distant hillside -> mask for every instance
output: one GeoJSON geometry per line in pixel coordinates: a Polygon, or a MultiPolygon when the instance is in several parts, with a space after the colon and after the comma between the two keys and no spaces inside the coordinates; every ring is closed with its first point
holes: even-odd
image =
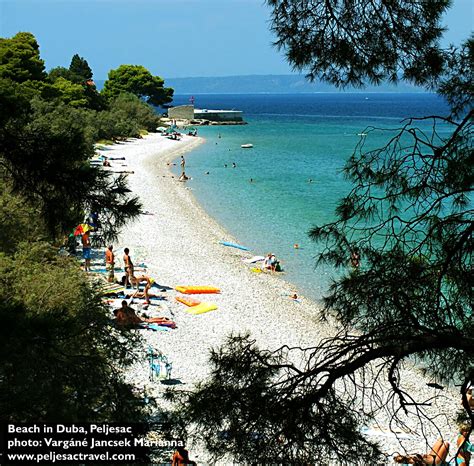
{"type": "MultiPolygon", "coordinates": [[[[174,88],[176,94],[247,94],[270,93],[292,94],[299,93],[334,92],[344,92],[328,84],[319,82],[313,83],[308,82],[303,75],[248,75],[244,76],[208,77],[174,78],[165,78],[165,85],[174,88]]],[[[413,92],[426,92],[423,88],[410,85],[405,83],[402,83],[397,86],[386,84],[379,86],[368,86],[363,89],[347,88],[345,92],[398,92],[402,93],[413,92]]],[[[98,89],[102,89],[104,80],[95,80],[98,89]]]]}
{"type": "MultiPolygon", "coordinates": [[[[174,87],[176,94],[241,94],[264,93],[304,93],[327,92],[339,92],[339,90],[333,86],[323,83],[311,83],[307,81],[303,75],[248,75],[246,76],[210,77],[180,78],[169,78],[165,79],[166,86],[174,87]]],[[[368,86],[362,90],[353,88],[347,88],[345,92],[424,92],[424,89],[403,83],[397,86],[387,84],[380,86],[368,86]]]]}

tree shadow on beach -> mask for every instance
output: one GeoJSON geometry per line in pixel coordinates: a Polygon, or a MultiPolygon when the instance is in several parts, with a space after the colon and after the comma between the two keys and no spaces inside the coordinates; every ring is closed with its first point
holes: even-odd
{"type": "Polygon", "coordinates": [[[161,380],[161,383],[164,385],[172,386],[179,385],[185,385],[183,384],[185,383],[178,379],[164,379],[166,380],[161,380]]]}

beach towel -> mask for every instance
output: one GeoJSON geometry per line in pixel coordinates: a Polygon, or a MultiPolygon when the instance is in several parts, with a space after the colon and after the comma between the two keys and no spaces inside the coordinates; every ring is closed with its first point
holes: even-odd
{"type": "Polygon", "coordinates": [[[125,292],[125,288],[123,286],[116,284],[111,284],[107,285],[104,285],[101,289],[101,294],[104,295],[120,294],[125,292]]]}
{"type": "Polygon", "coordinates": [[[259,261],[262,261],[266,258],[263,256],[254,256],[250,258],[243,258],[242,261],[247,263],[250,264],[255,263],[259,261]]]}
{"type": "Polygon", "coordinates": [[[161,317],[151,317],[153,318],[144,319],[146,323],[150,324],[155,324],[161,326],[172,328],[176,328],[176,324],[175,322],[165,318],[161,317]]]}
{"type": "Polygon", "coordinates": [[[378,437],[398,438],[405,439],[416,439],[420,436],[399,430],[393,432],[389,430],[383,430],[377,427],[372,428],[366,427],[361,428],[361,433],[364,435],[378,437]]]}
{"type": "Polygon", "coordinates": [[[151,330],[156,331],[162,331],[167,332],[171,330],[169,327],[159,326],[158,324],[150,323],[141,323],[143,324],[139,324],[138,328],[151,330]]]}

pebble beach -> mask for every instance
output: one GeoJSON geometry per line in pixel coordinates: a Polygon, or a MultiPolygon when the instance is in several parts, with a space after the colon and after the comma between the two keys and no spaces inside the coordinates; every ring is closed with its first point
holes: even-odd
{"type": "MultiPolygon", "coordinates": [[[[168,290],[162,293],[164,299],[153,302],[145,312],[150,316],[164,316],[176,321],[177,328],[166,332],[139,330],[149,344],[163,353],[172,363],[172,377],[189,390],[209,373],[209,349],[219,347],[230,334],[250,333],[260,348],[274,350],[284,345],[291,347],[310,347],[336,332],[335,323],[323,323],[318,319],[319,308],[317,303],[300,295],[296,287],[276,274],[252,272],[250,265],[241,260],[256,255],[264,255],[272,250],[247,252],[221,245],[220,241],[239,242],[201,208],[193,196],[193,181],[180,182],[171,170],[173,164],[183,154],[186,159],[186,174],[192,178],[206,175],[192,172],[192,150],[205,141],[200,138],[185,136],[179,141],[171,140],[154,133],[143,138],[101,148],[100,153],[111,158],[125,157],[129,185],[134,194],[139,196],[145,213],[125,227],[119,239],[114,245],[117,265],[122,266],[123,248],[128,247],[135,264],[145,263],[147,274],[155,279],[161,288],[168,290]],[[219,287],[221,294],[196,296],[199,300],[215,303],[218,310],[194,316],[185,311],[185,306],[175,300],[177,285],[207,285],[219,287]],[[293,293],[298,293],[298,302],[290,298],[293,293]]],[[[367,426],[367,434],[380,443],[388,455],[405,450],[425,453],[426,443],[433,443],[441,434],[449,441],[456,432],[454,416],[459,407],[459,396],[453,391],[446,389],[440,394],[425,384],[432,379],[425,379],[415,367],[407,367],[402,374],[403,386],[415,393],[418,399],[431,399],[430,411],[435,415],[446,414],[437,418],[437,429],[427,424],[424,436],[414,420],[407,420],[407,430],[400,435],[400,442],[390,430],[388,418],[382,413],[373,425],[367,426]]],[[[133,367],[127,377],[137,385],[158,396],[167,387],[157,382],[150,382],[146,361],[133,367]]],[[[200,464],[208,464],[206,453],[197,446],[190,445],[191,456],[200,464]]],[[[134,308],[141,311],[141,304],[137,303],[134,308]]]]}

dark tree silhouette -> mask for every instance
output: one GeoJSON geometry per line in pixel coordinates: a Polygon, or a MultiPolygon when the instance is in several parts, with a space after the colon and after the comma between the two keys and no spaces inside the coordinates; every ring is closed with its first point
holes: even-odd
{"type": "Polygon", "coordinates": [[[75,54],[72,58],[69,68],[69,70],[73,75],[77,76],[80,81],[78,82],[83,82],[92,79],[93,73],[87,61],[82,57],[77,54],[75,54]]]}
{"type": "Polygon", "coordinates": [[[393,428],[408,416],[418,416],[420,427],[437,419],[427,408],[433,400],[421,399],[403,383],[402,370],[406,362],[414,360],[425,366],[437,385],[457,383],[467,418],[474,422],[474,415],[467,405],[466,388],[474,383],[473,244],[473,206],[474,158],[472,141],[473,41],[469,40],[459,48],[441,49],[438,42],[442,32],[440,19],[450,2],[301,0],[267,0],[272,9],[272,28],[277,36],[276,45],[284,50],[291,64],[308,72],[309,79],[321,79],[340,86],[405,80],[437,89],[451,105],[451,115],[407,119],[400,128],[387,131],[388,144],[377,150],[366,150],[366,142],[377,128],[368,128],[344,169],[354,188],[339,204],[334,223],[313,227],[310,237],[324,245],[318,262],[331,264],[340,274],[329,290],[321,317],[339,323],[339,333],[306,349],[284,348],[270,352],[257,348],[250,336],[231,336],[225,346],[212,352],[213,371],[209,379],[184,397],[183,414],[217,459],[227,454],[243,462],[373,464],[381,455],[380,449],[361,434],[360,427],[383,409],[390,411],[393,428]],[[350,260],[354,252],[360,259],[357,267],[351,267],[350,260]]]}

